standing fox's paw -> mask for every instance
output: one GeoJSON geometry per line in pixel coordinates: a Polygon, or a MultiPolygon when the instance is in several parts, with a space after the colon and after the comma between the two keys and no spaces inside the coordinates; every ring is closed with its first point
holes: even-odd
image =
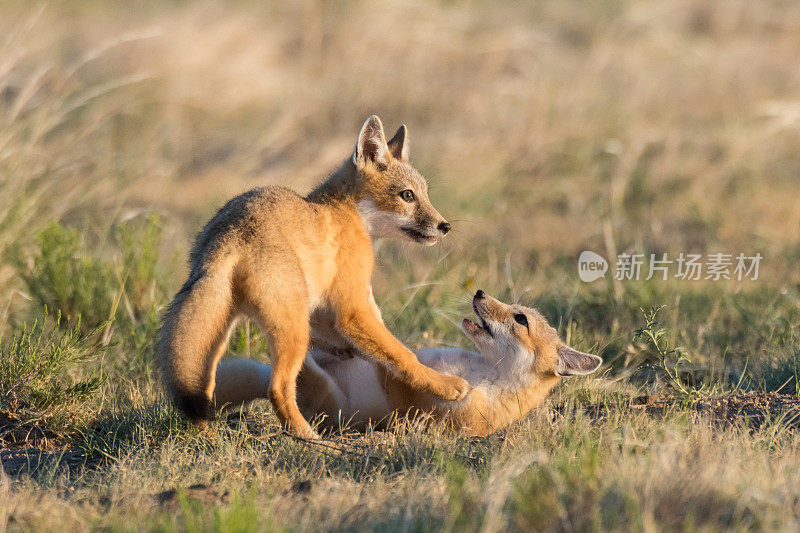
{"type": "Polygon", "coordinates": [[[430,392],[448,401],[457,401],[462,399],[470,392],[472,388],[467,381],[457,376],[441,375],[430,392]]]}
{"type": "Polygon", "coordinates": [[[321,437],[318,432],[313,429],[304,419],[301,424],[299,420],[296,424],[289,423],[285,424],[285,429],[287,433],[299,438],[309,440],[319,440],[321,437]]]}
{"type": "Polygon", "coordinates": [[[321,435],[316,431],[312,429],[309,431],[303,431],[294,433],[295,436],[308,440],[321,440],[321,435]]]}

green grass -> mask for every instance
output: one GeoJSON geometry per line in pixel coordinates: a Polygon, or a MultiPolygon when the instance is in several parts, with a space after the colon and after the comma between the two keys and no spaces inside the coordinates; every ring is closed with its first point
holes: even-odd
{"type": "Polygon", "coordinates": [[[179,425],[150,442],[153,428],[130,441],[92,473],[39,473],[49,483],[22,479],[12,489],[19,495],[36,491],[44,495],[36,508],[17,503],[16,519],[29,528],[43,519],[44,511],[59,513],[68,505],[78,506],[68,523],[120,529],[138,528],[218,531],[221,522],[243,530],[332,528],[343,529],[479,530],[484,527],[521,529],[637,529],[658,523],[663,528],[773,528],[798,511],[795,502],[776,496],[788,490],[785,483],[796,483],[797,434],[777,422],[753,431],[744,426],[714,429],[678,408],[659,420],[624,409],[610,411],[609,420],[599,426],[583,416],[552,418],[542,412],[498,437],[473,442],[411,427],[400,427],[389,433],[308,445],[264,428],[258,433],[219,425],[212,434],[196,434],[179,425]],[[66,489],[69,498],[57,496],[66,489]],[[164,496],[174,488],[175,497],[164,496]]]}
{"type": "MultiPolygon", "coordinates": [[[[157,327],[157,318],[124,318],[131,327],[84,329],[81,324],[35,323],[3,343],[0,382],[13,400],[3,402],[3,414],[21,423],[34,412],[37,423],[61,433],[60,448],[70,452],[69,462],[53,454],[7,485],[15,503],[7,513],[23,529],[53,525],[42,513],[64,514],[67,505],[78,506],[69,523],[74,527],[200,531],[330,529],[363,530],[385,529],[462,531],[487,529],[624,530],[650,528],[772,528],[800,511],[790,498],[775,498],[794,482],[792,463],[800,458],[797,427],[776,414],[754,431],[746,422],[715,428],[691,410],[695,399],[737,390],[774,390],[791,370],[777,354],[795,345],[796,307],[781,304],[781,295],[761,292],[716,299],[710,287],[706,298],[676,293],[682,314],[668,307],[642,311],[640,297],[662,288],[641,286],[617,300],[611,290],[599,289],[564,300],[543,295],[540,306],[575,346],[600,352],[607,358],[599,379],[583,378],[562,385],[543,408],[510,429],[487,439],[464,439],[403,423],[387,432],[338,437],[319,443],[305,443],[283,434],[267,404],[199,431],[170,409],[153,375],[152,343],[157,327]],[[662,416],[647,415],[630,407],[633,397],[649,393],[675,398],[671,408],[662,416]],[[728,348],[728,357],[700,356],[684,369],[686,349],[677,345],[728,348]],[[709,335],[698,320],[713,305],[726,334],[709,335]],[[582,412],[586,406],[602,406],[605,415],[597,421],[582,412]],[[736,357],[737,350],[776,354],[775,358],[736,357]],[[28,503],[24,494],[39,494],[36,506],[28,503]],[[765,323],[752,335],[755,315],[765,323]],[[739,477],[725,470],[732,464],[739,477]]],[[[466,343],[452,319],[468,312],[467,299],[446,297],[466,290],[451,261],[447,270],[437,264],[423,288],[397,291],[381,303],[387,319],[410,344],[466,343]]],[[[241,326],[229,352],[257,356],[265,345],[257,328],[241,326]]],[[[50,254],[68,255],[56,247],[50,254]]]]}
{"type": "Polygon", "coordinates": [[[106,349],[97,340],[99,330],[83,333],[79,319],[74,326],[67,326],[62,323],[60,314],[53,318],[48,316],[46,310],[44,315],[29,326],[25,326],[10,339],[0,339],[0,389],[0,414],[11,420],[37,420],[50,427],[58,427],[73,419],[72,413],[80,411],[80,407],[96,394],[102,383],[102,378],[95,363],[106,349]]]}

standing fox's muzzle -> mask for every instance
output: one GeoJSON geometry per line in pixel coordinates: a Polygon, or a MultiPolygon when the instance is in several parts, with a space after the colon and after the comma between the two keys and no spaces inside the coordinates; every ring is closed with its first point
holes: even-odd
{"type": "Polygon", "coordinates": [[[409,237],[413,240],[422,244],[430,246],[437,242],[439,237],[436,233],[437,229],[441,235],[446,235],[452,228],[451,224],[446,221],[441,221],[434,229],[433,225],[423,225],[419,224],[414,226],[402,226],[400,229],[409,237]]]}

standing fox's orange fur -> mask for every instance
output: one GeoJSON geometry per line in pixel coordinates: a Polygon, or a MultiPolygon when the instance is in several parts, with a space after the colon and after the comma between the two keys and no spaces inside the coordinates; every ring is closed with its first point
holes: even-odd
{"type": "Polygon", "coordinates": [[[366,121],[359,134],[353,156],[305,198],[281,187],[256,188],[229,201],[203,229],[196,241],[190,260],[190,276],[166,311],[157,350],[163,379],[177,406],[191,419],[202,420],[214,417],[213,397],[217,364],[226,347],[233,326],[240,315],[254,318],[266,334],[274,357],[268,395],[279,417],[289,430],[302,435],[313,435],[312,429],[299,410],[295,393],[297,376],[311,340],[331,350],[357,350],[389,365],[405,384],[453,401],[466,395],[470,386],[460,377],[442,375],[424,365],[386,329],[372,295],[373,238],[396,236],[431,245],[451,228],[428,200],[426,181],[409,163],[405,125],[387,143],[380,119],[374,115],[366,121]]]}

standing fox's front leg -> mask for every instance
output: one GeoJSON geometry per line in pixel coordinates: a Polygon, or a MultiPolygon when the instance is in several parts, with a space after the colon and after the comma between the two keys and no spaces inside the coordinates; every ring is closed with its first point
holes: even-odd
{"type": "Polygon", "coordinates": [[[470,385],[463,379],[456,376],[443,375],[420,363],[415,355],[398,340],[391,333],[384,325],[374,303],[371,299],[371,289],[361,297],[345,299],[337,314],[337,328],[347,337],[364,353],[373,357],[380,362],[388,364],[400,377],[406,383],[412,388],[424,390],[447,400],[454,401],[461,399],[470,391],[470,385]]]}

